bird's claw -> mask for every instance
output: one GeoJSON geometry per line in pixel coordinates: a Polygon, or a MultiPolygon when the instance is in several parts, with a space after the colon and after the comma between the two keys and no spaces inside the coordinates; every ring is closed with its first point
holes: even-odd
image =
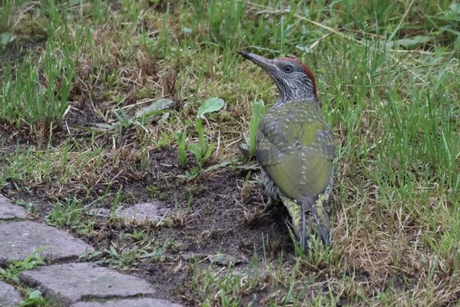
{"type": "Polygon", "coordinates": [[[266,204],[264,209],[263,210],[263,214],[267,213],[269,211],[273,208],[274,204],[274,202],[270,196],[266,204]]]}

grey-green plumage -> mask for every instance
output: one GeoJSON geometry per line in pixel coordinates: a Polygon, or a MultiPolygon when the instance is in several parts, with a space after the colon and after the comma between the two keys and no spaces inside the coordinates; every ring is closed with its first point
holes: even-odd
{"type": "Polygon", "coordinates": [[[276,83],[280,91],[280,97],[272,109],[267,112],[259,127],[257,137],[256,159],[262,168],[262,178],[269,197],[268,206],[280,198],[291,215],[294,232],[302,244],[304,250],[309,234],[317,234],[325,243],[329,243],[330,226],[328,200],[332,190],[334,149],[333,136],[328,124],[321,113],[321,105],[317,98],[315,80],[309,69],[303,64],[295,59],[285,58],[271,60],[249,53],[242,53],[242,55],[265,69],[276,83]]]}
{"type": "Polygon", "coordinates": [[[333,137],[327,123],[321,115],[319,106],[305,101],[297,101],[274,108],[269,110],[259,126],[257,137],[256,159],[263,168],[263,180],[272,201],[280,196],[293,219],[293,227],[297,236],[301,239],[302,229],[302,205],[307,213],[306,227],[309,233],[317,233],[325,242],[329,242],[329,233],[330,225],[327,213],[327,201],[329,197],[332,184],[332,163],[334,156],[334,150],[333,137]],[[318,217],[318,221],[324,225],[313,226],[314,213],[323,217],[318,217]],[[317,205],[318,199],[322,204],[317,205]]]}

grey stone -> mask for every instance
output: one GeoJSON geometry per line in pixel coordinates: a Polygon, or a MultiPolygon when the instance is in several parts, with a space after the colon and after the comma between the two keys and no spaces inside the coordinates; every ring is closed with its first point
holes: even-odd
{"type": "Polygon", "coordinates": [[[230,264],[235,264],[239,263],[239,262],[235,256],[227,255],[228,254],[223,254],[217,253],[219,254],[212,254],[208,255],[208,259],[211,263],[220,265],[225,266],[229,265],[230,264]]]}
{"type": "MultiPolygon", "coordinates": [[[[245,276],[245,279],[266,278],[269,274],[269,272],[263,268],[246,265],[237,265],[234,269],[232,273],[232,274],[241,276],[245,276]]],[[[226,272],[222,272],[221,276],[225,276],[226,272]]]]}
{"type": "Polygon", "coordinates": [[[23,221],[19,222],[12,222],[0,224],[0,265],[7,265],[13,260],[23,260],[29,255],[41,247],[47,247],[38,254],[48,260],[65,260],[80,256],[86,252],[90,253],[94,251],[93,247],[76,238],[65,232],[52,227],[28,221],[23,221]]]}
{"type": "Polygon", "coordinates": [[[27,218],[27,213],[25,209],[19,206],[15,205],[14,205],[6,198],[2,195],[0,193],[0,220],[5,220],[18,218],[16,219],[22,219],[27,218]]]}
{"type": "Polygon", "coordinates": [[[127,219],[133,219],[139,222],[143,222],[147,221],[154,222],[160,221],[162,219],[165,212],[159,208],[162,203],[160,202],[153,203],[147,203],[137,204],[132,207],[127,208],[121,210],[116,213],[117,217],[127,219]]]}
{"type": "Polygon", "coordinates": [[[155,292],[154,288],[146,281],[130,275],[122,274],[116,271],[106,268],[95,266],[89,263],[72,263],[68,264],[60,264],[42,267],[38,269],[24,272],[20,274],[20,279],[31,287],[37,288],[43,293],[46,298],[55,298],[59,306],[68,306],[82,300],[98,299],[129,298],[137,296],[152,296],[155,292]]]}
{"type": "Polygon", "coordinates": [[[14,287],[1,281],[0,282],[0,306],[5,307],[13,307],[18,305],[22,300],[21,296],[20,296],[19,292],[16,291],[14,287]]]}
{"type": "Polygon", "coordinates": [[[110,209],[102,208],[95,208],[97,209],[93,209],[89,210],[87,214],[91,216],[103,217],[107,217],[110,216],[111,211],[110,209]]]}
{"type": "Polygon", "coordinates": [[[145,298],[138,299],[114,300],[103,302],[80,302],[72,305],[71,307],[182,307],[183,305],[164,300],[159,299],[145,298]]]}
{"type": "MultiPolygon", "coordinates": [[[[115,212],[115,217],[127,220],[133,220],[139,223],[146,222],[157,222],[161,220],[166,212],[166,210],[161,208],[162,204],[161,202],[157,201],[158,202],[137,204],[131,207],[119,209],[115,212]]],[[[88,215],[96,216],[101,217],[109,217],[111,213],[111,209],[101,208],[93,209],[88,211],[88,215]]]]}

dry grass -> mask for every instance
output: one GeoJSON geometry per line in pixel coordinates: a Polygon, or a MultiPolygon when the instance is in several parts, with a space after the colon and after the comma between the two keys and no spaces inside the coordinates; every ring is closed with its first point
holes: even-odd
{"type": "Polygon", "coordinates": [[[373,2],[363,6],[351,0],[331,3],[292,1],[257,1],[253,3],[208,1],[207,7],[196,1],[155,1],[66,4],[48,5],[39,1],[21,4],[7,2],[0,10],[0,33],[11,35],[11,43],[0,45],[1,90],[0,95],[0,190],[21,204],[28,200],[37,219],[67,228],[102,251],[94,260],[156,282],[160,280],[164,298],[175,299],[191,305],[218,306],[257,305],[276,306],[342,305],[451,306],[457,304],[460,291],[458,245],[460,230],[458,209],[460,172],[458,57],[458,5],[443,0],[436,5],[425,1],[373,2]],[[246,49],[272,57],[289,55],[301,58],[315,73],[324,113],[334,129],[337,148],[334,194],[333,245],[330,250],[315,241],[306,255],[301,255],[289,238],[286,213],[281,207],[263,215],[264,193],[255,163],[240,148],[248,129],[254,102],[261,101],[270,107],[277,95],[275,86],[261,70],[237,57],[235,50],[246,49]],[[156,198],[163,200],[169,213],[162,225],[132,224],[85,215],[86,208],[128,206],[156,198]],[[188,144],[200,140],[194,123],[199,106],[211,96],[224,99],[225,107],[202,118],[206,144],[216,143],[211,157],[201,169],[189,151],[186,169],[179,168],[176,132],[186,132],[188,144]],[[135,113],[154,103],[160,98],[171,98],[175,104],[169,109],[140,119],[135,113]],[[229,265],[209,262],[210,256],[221,253],[231,255],[237,260],[229,265]],[[52,102],[66,106],[45,116],[38,112],[52,102]],[[30,72],[37,71],[37,82],[26,82],[30,72]],[[14,95],[7,96],[7,88],[14,88],[14,95]]]}

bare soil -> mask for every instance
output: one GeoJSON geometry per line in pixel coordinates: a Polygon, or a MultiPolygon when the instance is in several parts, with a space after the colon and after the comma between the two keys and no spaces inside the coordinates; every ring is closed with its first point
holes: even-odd
{"type": "MultiPolygon", "coordinates": [[[[123,168],[111,169],[112,165],[107,165],[107,171],[118,176],[109,187],[108,197],[97,206],[111,209],[117,190],[122,189],[119,206],[128,207],[139,203],[160,200],[167,211],[168,224],[134,224],[119,220],[87,216],[88,220],[82,223],[94,222],[93,230],[83,234],[74,226],[65,227],[68,231],[104,253],[95,260],[106,266],[111,264],[104,260],[112,245],[120,247],[119,253],[134,246],[146,247],[149,243],[162,245],[172,242],[166,249],[165,255],[156,261],[152,261],[148,258],[118,269],[146,279],[158,288],[158,297],[193,305],[199,300],[197,293],[191,290],[194,258],[200,260],[201,265],[210,266],[207,255],[223,254],[235,257],[235,266],[245,266],[254,254],[266,255],[267,259],[276,261],[282,252],[285,262],[294,261],[294,246],[289,234],[287,224],[289,217],[283,206],[275,207],[266,214],[262,214],[264,191],[262,184],[256,185],[248,192],[244,192],[242,187],[245,179],[258,180],[260,172],[229,167],[201,175],[191,180],[184,177],[184,170],[178,166],[178,155],[176,147],[160,151],[149,151],[151,166],[148,172],[140,171],[138,166],[128,165],[123,168]],[[149,235],[149,242],[135,242],[132,238],[133,232],[146,231],[149,235]]],[[[12,181],[0,191],[14,201],[29,202],[34,206],[33,213],[36,221],[45,222],[45,218],[59,200],[64,201],[66,194],[72,195],[73,188],[70,183],[68,193],[53,197],[55,190],[52,179],[49,184],[27,189],[20,187],[12,181]]],[[[91,138],[85,127],[92,127],[96,118],[89,107],[83,105],[81,110],[77,109],[68,114],[65,122],[53,132],[53,145],[58,146],[68,138],[73,138],[82,146],[91,138]]],[[[32,146],[41,147],[26,133],[16,132],[12,134],[8,129],[2,129],[0,143],[4,159],[15,152],[18,148],[32,146]]],[[[103,195],[108,185],[100,184],[88,188],[92,191],[90,197],[75,189],[84,205],[103,195]]],[[[109,147],[110,136],[101,135],[99,142],[109,147]]],[[[134,131],[127,131],[122,139],[127,143],[134,131]]],[[[216,271],[226,266],[226,263],[216,263],[216,271]]],[[[135,148],[134,143],[126,146],[135,148]]]]}

